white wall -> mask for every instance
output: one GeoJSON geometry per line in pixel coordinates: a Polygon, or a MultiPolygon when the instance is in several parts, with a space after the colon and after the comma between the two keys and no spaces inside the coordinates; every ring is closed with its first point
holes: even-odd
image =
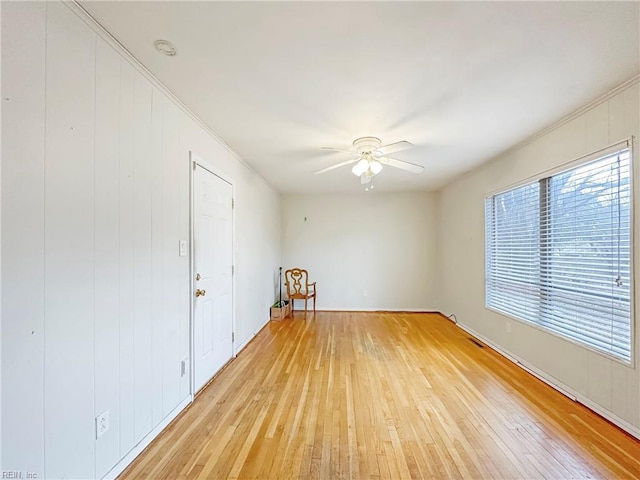
{"type": "Polygon", "coordinates": [[[180,361],[189,355],[189,257],[178,257],[178,242],[189,238],[189,150],[207,161],[234,183],[236,200],[236,345],[243,345],[268,319],[268,307],[274,298],[274,276],[280,261],[280,219],[278,194],[179,107],[173,100],[65,5],[57,2],[2,2],[2,20],[2,198],[2,469],[36,473],[39,478],[101,478],[190,396],[189,376],[180,377],[180,361]],[[111,429],[95,441],[94,417],[109,409],[111,429]]]}
{"type": "Polygon", "coordinates": [[[437,305],[434,289],[436,261],[436,195],[422,192],[406,193],[386,193],[360,192],[352,194],[330,195],[282,195],[282,246],[283,268],[300,267],[308,269],[312,281],[317,281],[319,309],[370,310],[434,310],[437,305]]]}
{"type": "MultiPolygon", "coordinates": [[[[632,431],[640,434],[640,371],[570,342],[484,308],[484,195],[634,135],[638,137],[640,130],[639,110],[640,88],[637,83],[526,145],[508,152],[452,182],[440,192],[438,218],[440,273],[440,310],[447,314],[455,313],[459,321],[500,348],[515,356],[586,403],[632,431]],[[506,331],[509,321],[512,332],[506,331]]],[[[635,219],[635,292],[636,312],[640,304],[640,223],[635,219]]],[[[639,151],[636,141],[634,156],[635,186],[640,185],[639,151]]],[[[635,353],[640,355],[640,336],[636,320],[635,353]]],[[[640,188],[636,188],[634,205],[638,208],[640,188]]]]}
{"type": "MultiPolygon", "coordinates": [[[[2,451],[2,374],[1,368],[2,350],[2,342],[0,338],[0,452],[2,451]]],[[[0,246],[2,243],[2,210],[0,207],[0,246]]],[[[2,184],[2,163],[0,160],[0,187],[2,184]]],[[[2,308],[0,308],[0,332],[2,332],[2,308]]],[[[0,273],[2,270],[2,250],[0,247],[0,273]]],[[[2,305],[2,299],[1,276],[0,279],[0,305],[2,305]]],[[[2,2],[0,2],[0,26],[2,21],[2,2]]],[[[0,103],[0,125],[2,121],[2,107],[0,103]]],[[[2,136],[0,133],[0,153],[2,150],[2,136]]],[[[2,471],[2,455],[0,454],[0,471],[2,471]]],[[[0,60],[0,79],[2,76],[2,63],[0,60]]],[[[0,52],[2,48],[2,37],[0,34],[0,52]]],[[[2,98],[0,94],[0,102],[2,102],[2,98]]]]}

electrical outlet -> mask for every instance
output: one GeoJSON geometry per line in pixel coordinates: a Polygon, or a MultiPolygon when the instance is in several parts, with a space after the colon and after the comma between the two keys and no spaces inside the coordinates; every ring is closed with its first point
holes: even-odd
{"type": "Polygon", "coordinates": [[[183,377],[186,375],[188,366],[188,357],[185,357],[181,362],[181,377],[183,377]]]}
{"type": "Polygon", "coordinates": [[[96,439],[100,438],[101,436],[109,430],[109,410],[106,411],[96,417],[95,421],[96,423],[96,439]]]}
{"type": "Polygon", "coordinates": [[[179,243],[179,256],[187,256],[187,241],[185,240],[180,240],[179,243]]]}
{"type": "Polygon", "coordinates": [[[511,333],[512,329],[511,326],[511,322],[507,321],[505,325],[506,331],[507,333],[511,333]]]}

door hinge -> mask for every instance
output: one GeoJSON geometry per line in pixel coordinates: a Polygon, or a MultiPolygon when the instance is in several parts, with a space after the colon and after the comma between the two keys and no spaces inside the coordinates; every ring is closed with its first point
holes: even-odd
{"type": "Polygon", "coordinates": [[[235,207],[235,201],[232,197],[231,203],[232,205],[232,209],[236,208],[235,207]]]}
{"type": "Polygon", "coordinates": [[[236,266],[232,265],[232,275],[236,274],[235,273],[235,267],[236,266]]]}
{"type": "Polygon", "coordinates": [[[236,341],[235,340],[235,334],[236,333],[232,332],[232,342],[236,341]]]}

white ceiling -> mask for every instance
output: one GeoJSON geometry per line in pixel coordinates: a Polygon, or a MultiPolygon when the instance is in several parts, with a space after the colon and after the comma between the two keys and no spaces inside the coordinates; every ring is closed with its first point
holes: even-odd
{"type": "Polygon", "coordinates": [[[347,159],[344,155],[322,151],[321,146],[348,148],[355,137],[374,135],[389,143],[407,139],[417,147],[394,156],[426,167],[420,176],[387,167],[376,179],[377,190],[435,190],[461,173],[485,161],[635,76],[640,70],[639,29],[639,2],[388,2],[167,2],[82,2],[82,6],[196,114],[281,192],[359,192],[359,180],[345,167],[316,177],[312,172],[347,159]],[[176,57],[164,57],[153,48],[156,39],[169,39],[179,51],[176,57]]]}

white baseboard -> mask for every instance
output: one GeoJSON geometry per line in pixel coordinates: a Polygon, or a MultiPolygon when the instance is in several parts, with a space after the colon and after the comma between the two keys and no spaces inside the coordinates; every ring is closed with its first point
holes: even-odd
{"type": "Polygon", "coordinates": [[[576,391],[557,379],[543,371],[531,365],[527,362],[511,352],[497,345],[465,324],[458,322],[457,326],[473,336],[479,339],[491,348],[521,368],[558,391],[569,398],[583,405],[625,431],[636,438],[640,439],[640,428],[638,428],[576,391]]]}
{"type": "Polygon", "coordinates": [[[190,395],[162,420],[164,421],[159,424],[146,436],[101,479],[105,480],[113,480],[120,475],[151,442],[193,401],[192,395],[190,395]]]}
{"type": "MultiPolygon", "coordinates": [[[[420,308],[363,308],[359,307],[349,308],[342,307],[342,308],[327,307],[317,308],[317,311],[338,312],[396,312],[400,313],[404,312],[411,313],[439,313],[438,309],[420,308]]],[[[301,311],[300,309],[296,309],[295,312],[301,311]]]]}

